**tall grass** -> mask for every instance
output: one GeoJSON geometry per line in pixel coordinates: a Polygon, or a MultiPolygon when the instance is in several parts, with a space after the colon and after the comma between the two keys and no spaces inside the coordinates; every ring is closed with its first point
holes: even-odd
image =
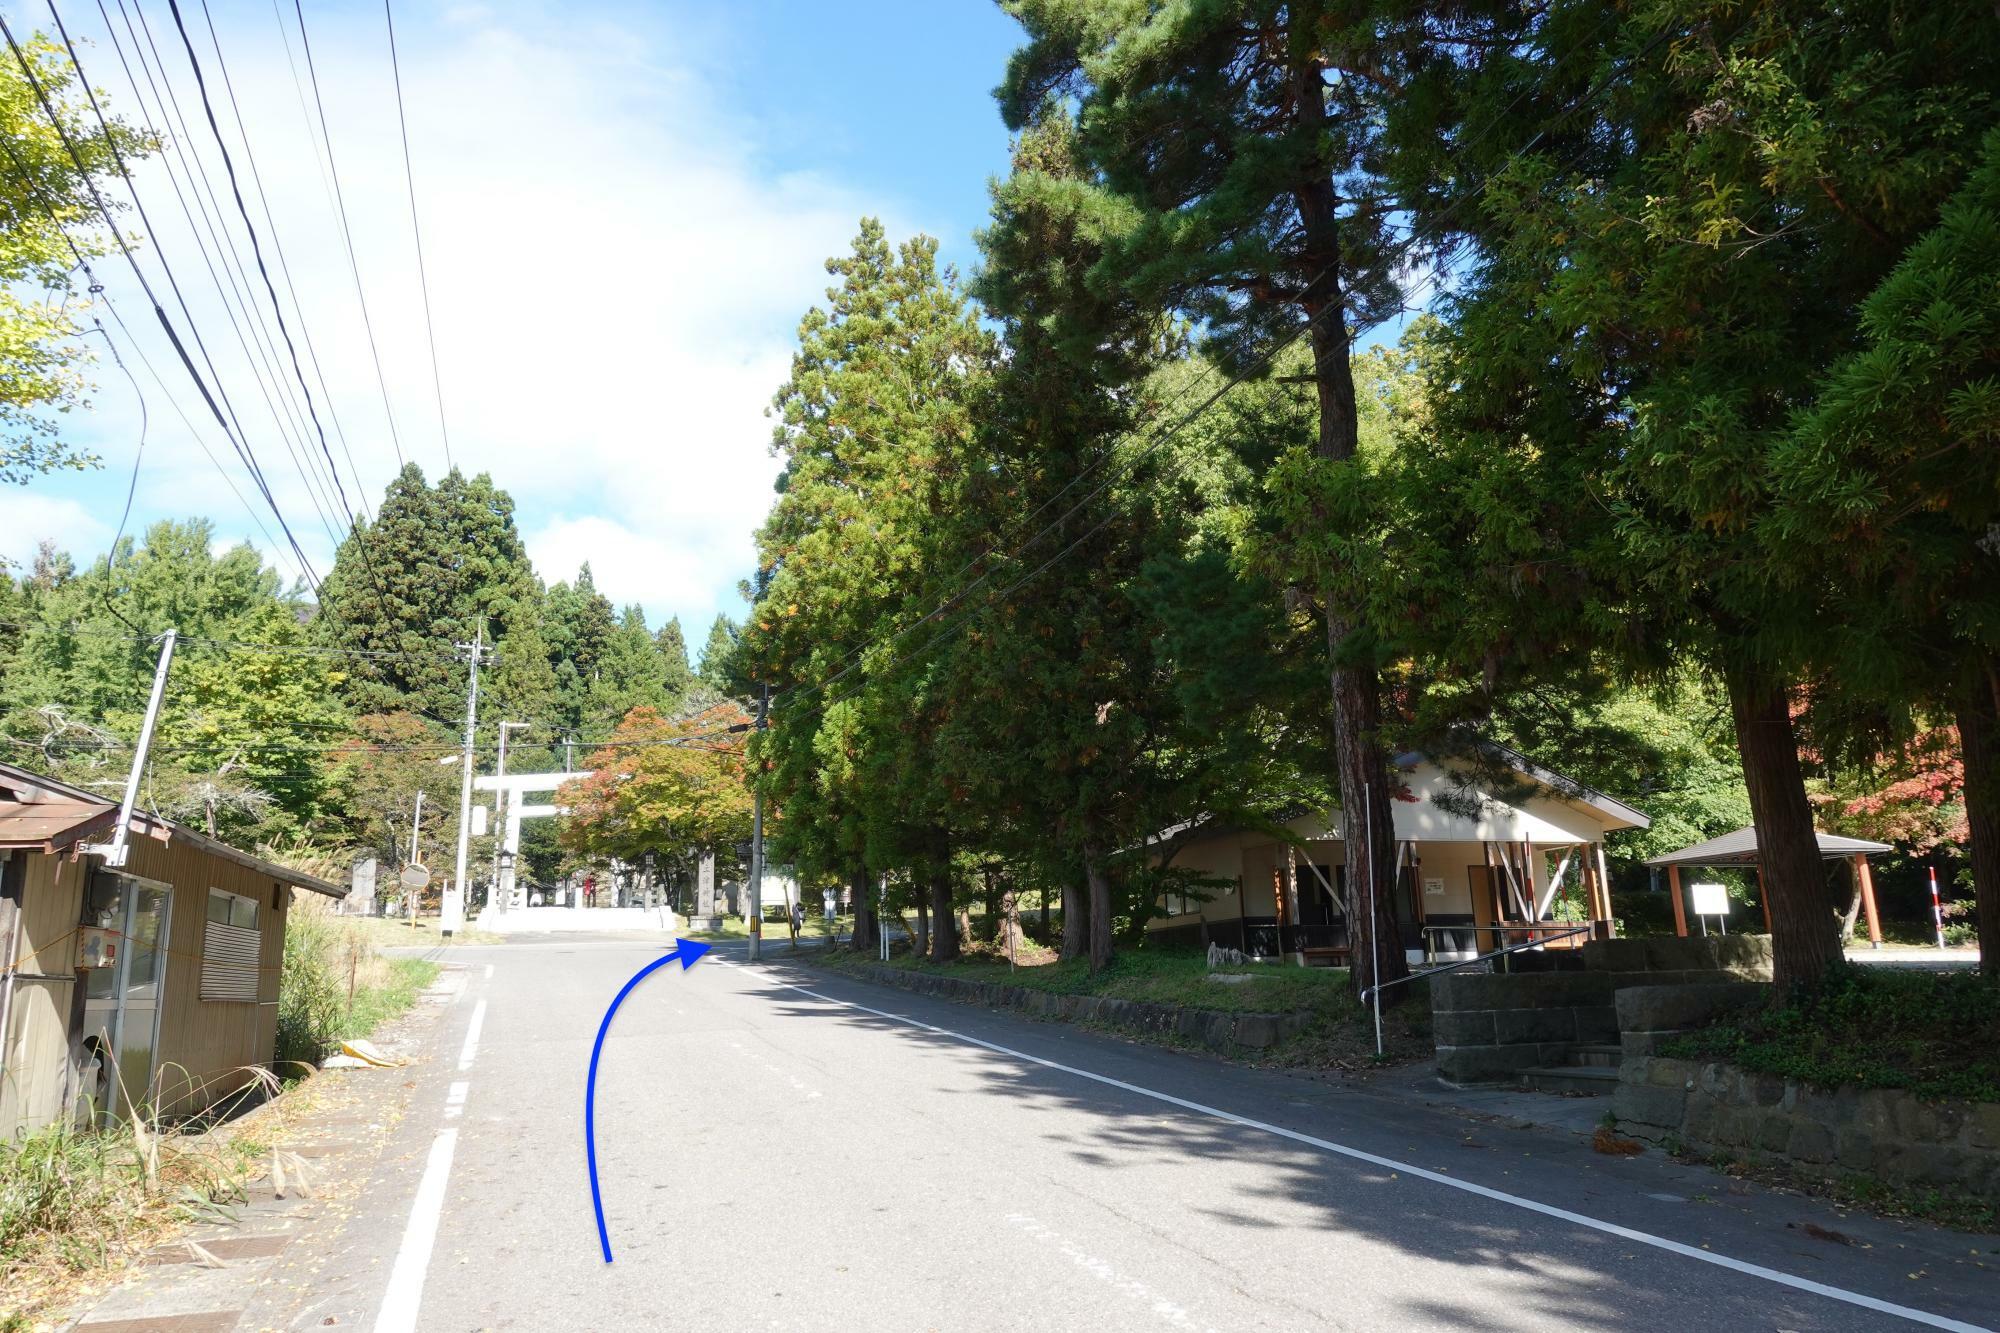
{"type": "Polygon", "coordinates": [[[426,959],[386,959],[377,954],[360,922],[338,917],[318,899],[297,903],[287,924],[278,1015],[275,1058],[281,1070],[322,1062],[344,1039],[369,1036],[381,1023],[405,1011],[440,969],[426,959]]]}

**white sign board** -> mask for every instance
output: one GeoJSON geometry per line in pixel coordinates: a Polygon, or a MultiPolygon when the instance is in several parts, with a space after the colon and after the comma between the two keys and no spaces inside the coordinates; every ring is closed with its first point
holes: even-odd
{"type": "Polygon", "coordinates": [[[475,804],[471,806],[472,824],[472,836],[486,836],[488,829],[488,819],[489,811],[488,807],[482,804],[475,804]]]}
{"type": "Polygon", "coordinates": [[[404,867],[400,872],[399,880],[404,889],[419,890],[427,886],[430,880],[430,872],[422,865],[412,864],[404,867]]]}
{"type": "Polygon", "coordinates": [[[1424,878],[1423,883],[1423,889],[1425,897],[1443,897],[1445,889],[1445,881],[1441,878],[1424,878]]]}
{"type": "Polygon", "coordinates": [[[1690,885],[1694,913],[1699,916],[1728,916],[1730,908],[1727,887],[1721,883],[1709,882],[1700,882],[1690,885]]]}

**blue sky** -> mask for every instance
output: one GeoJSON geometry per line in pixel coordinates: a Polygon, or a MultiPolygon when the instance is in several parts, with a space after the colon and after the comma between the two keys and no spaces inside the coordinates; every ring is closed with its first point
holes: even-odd
{"type": "MultiPolygon", "coordinates": [[[[970,267],[989,178],[1005,168],[1007,137],[990,96],[1019,31],[994,5],[976,0],[877,0],[853,6],[770,0],[717,4],[443,4],[398,0],[398,32],[453,458],[512,492],[531,555],[548,581],[569,578],[584,559],[615,601],[642,603],[653,623],[678,612],[694,637],[718,609],[734,613],[774,471],[763,408],[785,375],[795,321],[827,285],[821,261],[844,248],[862,213],[879,214],[896,236],[920,229],[940,237],[947,260],[970,267]]],[[[372,505],[398,461],[322,166],[271,4],[215,4],[220,39],[300,302],[286,313],[312,336],[327,383],[327,402],[372,505]]],[[[340,1],[305,7],[400,452],[435,475],[443,466],[379,4],[340,1]]],[[[148,413],[135,526],[195,514],[215,519],[221,539],[270,546],[178,414],[185,411],[242,494],[255,495],[158,334],[131,273],[109,258],[96,267],[165,385],[134,364],[148,413]]],[[[257,388],[255,332],[239,347],[172,190],[166,153],[140,168],[139,188],[158,230],[140,254],[155,281],[171,262],[290,523],[315,567],[326,567],[340,508],[321,518],[257,388]]],[[[47,536],[86,560],[109,543],[140,434],[140,404],[108,359],[93,369],[92,409],[64,418],[66,433],[104,458],[103,471],[0,489],[0,556],[23,560],[47,536]]],[[[129,119],[142,111],[93,6],[64,5],[92,80],[129,119]]],[[[151,15],[186,113],[199,117],[192,82],[163,4],[151,15]]],[[[222,164],[198,118],[183,142],[223,192],[222,164]]],[[[34,27],[46,10],[9,3],[9,20],[34,27]]]]}

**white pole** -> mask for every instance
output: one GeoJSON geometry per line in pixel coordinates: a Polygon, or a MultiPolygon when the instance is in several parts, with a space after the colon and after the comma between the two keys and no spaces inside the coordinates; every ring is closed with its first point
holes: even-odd
{"type": "MultiPolygon", "coordinates": [[[[763,830],[763,797],[760,784],[753,797],[753,831],[749,893],[750,916],[748,944],[748,958],[752,963],[760,960],[762,914],[762,885],[764,869],[763,830]]],[[[767,724],[769,689],[768,685],[762,687],[756,724],[760,732],[767,724]]]]}
{"type": "Polygon", "coordinates": [[[121,867],[126,863],[129,825],[134,809],[138,790],[161,705],[177,640],[177,629],[168,628],[163,635],[154,679],[112,840],[109,844],[89,849],[103,853],[107,867],[121,867]]]}
{"type": "Polygon", "coordinates": [[[1379,945],[1379,923],[1375,911],[1375,886],[1372,855],[1372,784],[1364,784],[1364,809],[1363,848],[1367,866],[1368,908],[1368,926],[1371,942],[1372,995],[1375,1035],[1378,1058],[1384,1053],[1380,1005],[1381,985],[1381,953],[1379,945]]]}
{"type": "Polygon", "coordinates": [[[470,814],[473,786],[474,751],[479,668],[483,654],[483,624],[477,629],[474,643],[461,646],[469,649],[470,666],[465,733],[461,759],[462,774],[460,820],[457,843],[454,881],[442,896],[441,933],[448,939],[462,926],[471,821],[470,814]]]}

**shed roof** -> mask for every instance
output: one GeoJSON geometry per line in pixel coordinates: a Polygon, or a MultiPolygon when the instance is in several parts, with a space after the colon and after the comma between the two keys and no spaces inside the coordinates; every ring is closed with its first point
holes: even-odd
{"type": "MultiPolygon", "coordinates": [[[[1706,866],[1755,865],[1760,857],[1755,826],[1747,826],[1730,833],[1648,860],[1648,866],[1691,865],[1706,866]]],[[[1858,854],[1874,854],[1893,850],[1888,844],[1831,834],[1815,830],[1815,836],[1822,859],[1837,859],[1858,854]]]]}
{"type": "MultiPolygon", "coordinates": [[[[0,761],[0,848],[22,848],[48,852],[60,851],[115,824],[118,804],[91,792],[0,761]]],[[[348,888],[245,852],[154,814],[134,810],[132,830],[170,842],[178,840],[268,876],[282,883],[331,897],[345,898],[348,888]]]]}

